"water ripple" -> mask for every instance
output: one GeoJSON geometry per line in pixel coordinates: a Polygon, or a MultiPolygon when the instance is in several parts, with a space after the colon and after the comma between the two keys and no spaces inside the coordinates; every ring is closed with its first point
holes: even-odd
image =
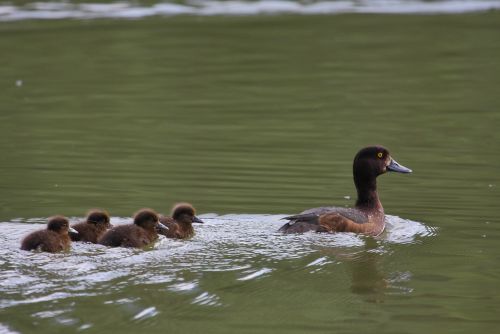
{"type": "Polygon", "coordinates": [[[219,306],[222,304],[219,302],[219,298],[217,295],[213,294],[209,294],[208,292],[204,292],[196,297],[192,302],[192,304],[204,305],[213,306],[219,306]]]}
{"type": "Polygon", "coordinates": [[[14,331],[10,329],[10,328],[6,326],[1,323],[0,324],[0,334],[19,334],[19,332],[14,331]]]}
{"type": "Polygon", "coordinates": [[[155,307],[148,307],[135,315],[133,318],[133,320],[141,320],[152,317],[156,316],[159,312],[157,311],[155,307]]]}
{"type": "MultiPolygon", "coordinates": [[[[307,233],[298,235],[284,235],[275,231],[283,224],[282,215],[265,215],[235,214],[220,216],[213,214],[200,215],[206,224],[196,226],[197,232],[193,240],[183,241],[163,238],[148,250],[112,248],[86,243],[73,243],[69,253],[53,254],[28,252],[19,250],[20,241],[24,235],[45,226],[29,219],[0,223],[0,238],[5,241],[0,253],[1,272],[0,277],[0,308],[23,304],[29,304],[114,291],[121,291],[125,286],[143,284],[165,284],[169,291],[183,293],[199,293],[200,283],[197,276],[205,272],[235,273],[234,280],[242,282],[265,279],[273,274],[276,264],[282,261],[305,258],[317,254],[316,259],[311,259],[303,266],[313,273],[319,272],[335,262],[328,254],[332,254],[339,260],[356,257],[363,249],[369,239],[380,243],[372,252],[384,253],[389,244],[413,244],[422,238],[434,235],[435,230],[421,223],[393,216],[387,216],[387,231],[376,239],[348,233],[336,234],[307,233]],[[187,281],[183,274],[188,271],[193,278],[187,281]]],[[[218,296],[203,291],[192,303],[202,305],[219,305],[218,296]]],[[[134,320],[152,316],[155,311],[148,308],[134,316],[134,320]]],[[[113,217],[112,222],[116,225],[130,223],[130,218],[113,217]]],[[[71,221],[79,221],[78,216],[71,221]]]]}

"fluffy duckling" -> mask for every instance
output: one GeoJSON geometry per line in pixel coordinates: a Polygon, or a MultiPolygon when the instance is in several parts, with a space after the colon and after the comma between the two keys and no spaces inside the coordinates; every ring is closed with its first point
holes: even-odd
{"type": "Polygon", "coordinates": [[[67,251],[70,249],[71,241],[70,237],[68,233],[70,231],[75,233],[79,233],[75,230],[70,228],[68,218],[58,215],[49,218],[46,230],[39,230],[31,233],[24,238],[21,243],[21,250],[36,250],[53,253],[63,251],[67,251]]]}
{"type": "Polygon", "coordinates": [[[98,243],[106,246],[115,247],[130,247],[141,248],[149,245],[158,239],[158,231],[163,232],[166,227],[159,223],[159,216],[153,209],[140,209],[134,216],[134,222],[130,224],[118,226],[112,228],[106,232],[99,238],[98,243]]]}
{"type": "Polygon", "coordinates": [[[194,208],[191,204],[187,203],[178,203],[173,207],[172,212],[172,216],[168,217],[162,216],[160,220],[168,229],[161,233],[168,238],[180,239],[184,239],[191,238],[195,233],[193,228],[192,223],[203,223],[203,221],[196,217],[196,212],[194,208]]]}
{"type": "Polygon", "coordinates": [[[71,241],[81,241],[93,243],[97,243],[98,239],[109,229],[113,227],[110,223],[110,216],[106,211],[102,210],[91,210],[87,215],[86,221],[72,225],[71,227],[75,229],[78,233],[70,233],[71,241]]]}

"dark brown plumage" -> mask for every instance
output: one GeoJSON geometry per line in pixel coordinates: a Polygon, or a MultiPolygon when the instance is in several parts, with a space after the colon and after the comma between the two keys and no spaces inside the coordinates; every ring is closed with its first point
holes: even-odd
{"type": "Polygon", "coordinates": [[[291,221],[281,227],[279,231],[286,233],[300,233],[308,231],[327,232],[349,232],[362,233],[370,235],[378,235],[384,230],[385,224],[385,219],[384,210],[378,196],[377,190],[376,177],[389,171],[404,173],[411,173],[411,170],[398,164],[390,155],[388,150],[380,146],[372,146],[361,149],[356,155],[353,164],[353,176],[358,195],[355,208],[351,209],[335,207],[323,207],[306,210],[300,214],[283,218],[291,221]]]}
{"type": "Polygon", "coordinates": [[[196,211],[192,205],[188,203],[178,203],[173,207],[172,212],[172,216],[168,217],[162,216],[160,220],[169,230],[159,232],[168,238],[183,239],[191,238],[195,233],[193,228],[192,223],[203,223],[196,215],[196,211]]]}
{"type": "Polygon", "coordinates": [[[71,226],[79,233],[69,233],[72,241],[82,241],[86,242],[97,243],[98,239],[111,227],[109,214],[105,211],[101,210],[91,210],[88,214],[85,222],[78,223],[71,226]]]}
{"type": "Polygon", "coordinates": [[[21,250],[35,250],[56,253],[54,252],[66,251],[70,249],[71,241],[68,232],[70,229],[68,220],[66,217],[57,215],[50,218],[47,225],[47,229],[35,231],[28,235],[21,241],[21,250]]]}
{"type": "Polygon", "coordinates": [[[149,245],[159,238],[157,231],[161,228],[161,224],[159,224],[159,216],[153,209],[142,209],[135,214],[133,224],[122,225],[114,227],[106,232],[104,234],[98,241],[99,244],[112,247],[130,247],[141,248],[149,245]]]}

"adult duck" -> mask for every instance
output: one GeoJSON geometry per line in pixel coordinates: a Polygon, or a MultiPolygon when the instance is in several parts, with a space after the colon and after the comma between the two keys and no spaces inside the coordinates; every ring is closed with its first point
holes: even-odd
{"type": "Polygon", "coordinates": [[[376,178],[380,175],[388,172],[411,173],[412,170],[401,165],[394,160],[387,149],[381,146],[371,146],[362,149],[356,154],[353,164],[353,175],[358,197],[354,208],[330,207],[322,207],[306,210],[297,215],[287,217],[283,218],[290,221],[278,230],[285,233],[301,233],[309,231],[324,232],[350,232],[361,233],[374,236],[379,235],[385,229],[385,217],[383,207],[378,196],[376,178]]]}

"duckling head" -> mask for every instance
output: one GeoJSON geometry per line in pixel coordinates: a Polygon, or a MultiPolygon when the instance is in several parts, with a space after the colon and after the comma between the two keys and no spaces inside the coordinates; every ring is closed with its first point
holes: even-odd
{"type": "Polygon", "coordinates": [[[66,234],[69,232],[78,233],[77,231],[69,226],[69,220],[65,217],[61,215],[57,215],[49,218],[47,226],[47,229],[51,231],[55,232],[59,234],[66,234]]]}
{"type": "Polygon", "coordinates": [[[199,223],[203,223],[203,221],[199,219],[196,215],[196,211],[193,206],[189,203],[179,203],[175,205],[174,206],[172,210],[172,218],[177,221],[180,222],[199,223]]]}
{"type": "Polygon", "coordinates": [[[95,209],[88,212],[86,220],[89,223],[104,227],[107,229],[113,227],[110,222],[110,217],[107,211],[95,209]]]}

